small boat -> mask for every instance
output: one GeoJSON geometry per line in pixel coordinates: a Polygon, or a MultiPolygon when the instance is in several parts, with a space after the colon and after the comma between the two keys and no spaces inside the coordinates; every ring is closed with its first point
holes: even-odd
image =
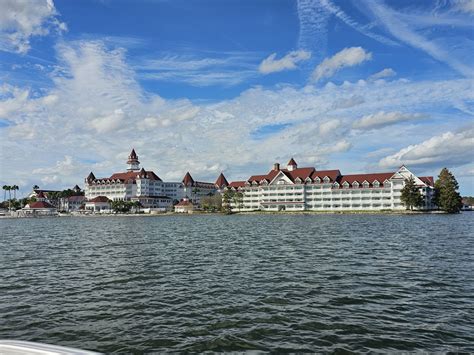
{"type": "Polygon", "coordinates": [[[67,347],[53,345],[41,343],[25,341],[11,340],[0,340],[0,354],[5,355],[40,355],[38,354],[47,355],[97,355],[101,353],[67,347]]]}

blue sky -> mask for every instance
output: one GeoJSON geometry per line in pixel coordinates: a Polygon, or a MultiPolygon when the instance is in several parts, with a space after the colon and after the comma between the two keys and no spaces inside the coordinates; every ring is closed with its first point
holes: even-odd
{"type": "Polygon", "coordinates": [[[229,180],[243,179],[252,174],[266,172],[276,160],[284,165],[292,155],[302,165],[340,169],[344,173],[393,171],[403,163],[418,174],[435,176],[444,165],[453,170],[461,185],[461,193],[474,195],[473,59],[474,45],[474,4],[473,0],[409,1],[260,0],[256,1],[102,0],[61,1],[43,0],[0,0],[3,10],[0,16],[0,84],[1,184],[18,184],[26,193],[34,183],[46,188],[68,187],[78,183],[92,170],[99,177],[124,169],[124,161],[131,148],[135,147],[145,168],[152,169],[163,179],[180,180],[188,170],[197,178],[213,181],[222,170],[229,180]]]}

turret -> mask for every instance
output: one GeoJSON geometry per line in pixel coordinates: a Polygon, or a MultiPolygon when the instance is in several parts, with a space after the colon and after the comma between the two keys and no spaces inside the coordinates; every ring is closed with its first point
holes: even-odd
{"type": "Polygon", "coordinates": [[[217,179],[215,183],[216,187],[219,189],[221,189],[227,187],[229,184],[222,172],[217,179]]]}
{"type": "Polygon", "coordinates": [[[293,158],[291,158],[287,165],[287,169],[288,171],[292,171],[296,169],[297,169],[297,164],[293,158]]]}
{"type": "Polygon", "coordinates": [[[190,186],[194,184],[194,181],[192,177],[188,171],[182,181],[185,186],[190,186]]]}
{"type": "Polygon", "coordinates": [[[90,172],[90,174],[86,177],[85,181],[87,184],[93,182],[96,178],[92,172],[90,172]]]}
{"type": "Polygon", "coordinates": [[[140,161],[139,163],[138,157],[134,149],[132,149],[127,161],[128,166],[127,170],[131,171],[135,171],[140,170],[140,165],[139,167],[140,161]]]}

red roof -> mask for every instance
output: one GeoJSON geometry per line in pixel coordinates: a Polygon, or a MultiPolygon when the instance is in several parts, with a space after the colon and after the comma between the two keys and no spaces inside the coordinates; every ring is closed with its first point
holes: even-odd
{"type": "Polygon", "coordinates": [[[49,203],[44,201],[38,201],[36,202],[35,202],[28,204],[29,208],[34,209],[42,209],[46,208],[50,209],[54,209],[57,207],[55,207],[49,203]]]}
{"type": "Polygon", "coordinates": [[[312,167],[308,167],[304,168],[298,168],[291,171],[290,171],[286,169],[282,169],[282,170],[293,182],[298,178],[299,178],[304,181],[306,178],[311,177],[312,173],[316,170],[312,167]]]}
{"type": "Polygon", "coordinates": [[[188,200],[183,200],[181,201],[177,204],[174,206],[193,206],[193,204],[188,200]]]}
{"type": "Polygon", "coordinates": [[[308,177],[311,177],[311,174],[316,170],[310,166],[306,168],[298,168],[291,171],[286,169],[276,170],[271,170],[268,174],[264,175],[254,175],[250,177],[248,181],[251,183],[255,181],[259,182],[263,180],[268,180],[266,181],[271,182],[277,175],[280,172],[284,173],[290,180],[294,182],[296,178],[300,177],[300,179],[304,180],[308,177]]]}
{"type": "Polygon", "coordinates": [[[98,196],[88,201],[89,202],[94,202],[92,203],[99,202],[109,202],[109,199],[105,196],[98,196]]]}
{"type": "Polygon", "coordinates": [[[290,166],[297,166],[297,164],[293,158],[291,158],[287,165],[290,166]]]}
{"type": "Polygon", "coordinates": [[[233,181],[235,182],[231,182],[228,187],[238,188],[239,187],[244,187],[246,182],[244,181],[233,181]]]}
{"type": "Polygon", "coordinates": [[[45,198],[45,196],[43,192],[41,191],[35,196],[38,198],[45,198]]]}
{"type": "Polygon", "coordinates": [[[389,180],[395,173],[394,172],[390,172],[388,173],[381,173],[359,174],[347,175],[341,176],[339,180],[338,178],[338,182],[341,186],[344,182],[348,181],[347,182],[352,185],[355,182],[359,182],[357,183],[361,184],[365,181],[369,182],[369,186],[373,186],[373,182],[377,181],[381,184],[383,184],[385,180],[389,180]]]}
{"type": "Polygon", "coordinates": [[[419,177],[419,179],[429,186],[434,186],[434,180],[432,176],[427,176],[425,177],[419,177]]]}
{"type": "Polygon", "coordinates": [[[219,188],[228,186],[229,184],[222,172],[217,179],[215,183],[215,185],[219,188]]]}
{"type": "Polygon", "coordinates": [[[132,150],[129,156],[129,158],[133,159],[137,159],[138,157],[133,147],[132,150]]]}
{"type": "Polygon", "coordinates": [[[336,180],[341,174],[339,170],[316,170],[312,173],[311,177],[313,180],[313,181],[318,177],[322,180],[325,178],[323,177],[327,177],[329,178],[331,182],[336,181],[336,180]]]}
{"type": "Polygon", "coordinates": [[[182,181],[186,187],[187,186],[191,185],[195,182],[194,181],[192,177],[189,172],[187,172],[182,181]]]}
{"type": "Polygon", "coordinates": [[[125,172],[121,173],[115,173],[109,178],[105,180],[113,180],[117,179],[127,181],[127,180],[131,180],[135,181],[138,176],[152,180],[163,181],[152,171],[145,171],[143,168],[140,172],[134,171],[125,172]]]}

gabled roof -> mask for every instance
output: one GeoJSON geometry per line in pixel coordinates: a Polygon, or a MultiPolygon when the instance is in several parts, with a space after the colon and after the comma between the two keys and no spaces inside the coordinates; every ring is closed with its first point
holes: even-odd
{"type": "Polygon", "coordinates": [[[91,181],[95,180],[96,178],[93,173],[94,172],[89,172],[91,173],[87,176],[86,180],[91,181]]]}
{"type": "Polygon", "coordinates": [[[53,209],[57,208],[55,207],[49,203],[44,201],[36,201],[38,202],[33,202],[29,204],[28,203],[29,208],[34,209],[43,209],[46,208],[53,209]]]}
{"type": "Polygon", "coordinates": [[[344,175],[339,178],[339,183],[342,184],[345,182],[347,182],[352,185],[355,182],[359,182],[357,183],[361,184],[365,181],[369,182],[370,186],[373,186],[374,181],[378,181],[382,185],[385,180],[389,180],[394,174],[394,172],[390,172],[388,173],[378,173],[360,174],[344,175]]]}
{"type": "Polygon", "coordinates": [[[332,182],[337,180],[337,179],[341,174],[339,170],[316,170],[311,174],[311,178],[314,180],[318,177],[322,180],[327,176],[330,180],[332,182]]]}
{"type": "Polygon", "coordinates": [[[290,166],[297,166],[297,164],[293,158],[291,158],[287,165],[290,166]]]}
{"type": "Polygon", "coordinates": [[[434,186],[434,180],[432,176],[428,176],[424,177],[419,177],[419,179],[429,186],[435,187],[434,186]]]}
{"type": "Polygon", "coordinates": [[[194,181],[190,173],[188,172],[187,172],[182,181],[185,186],[193,185],[194,181]]]}
{"type": "Polygon", "coordinates": [[[136,180],[137,176],[139,176],[142,178],[146,178],[151,180],[162,181],[153,171],[147,171],[142,168],[139,172],[135,171],[131,171],[120,173],[115,173],[107,179],[109,180],[113,180],[117,179],[126,181],[129,180],[136,180]]]}
{"type": "Polygon", "coordinates": [[[177,204],[174,206],[193,206],[193,204],[188,200],[182,200],[177,204]]]}
{"type": "Polygon", "coordinates": [[[222,172],[217,179],[215,183],[215,185],[219,188],[228,186],[229,184],[222,172]]]}
{"type": "Polygon", "coordinates": [[[234,181],[230,183],[228,187],[234,188],[243,187],[244,187],[246,182],[244,181],[234,181]]]}
{"type": "Polygon", "coordinates": [[[316,170],[312,167],[306,167],[304,168],[298,168],[291,171],[290,171],[286,169],[282,169],[283,172],[293,181],[297,178],[301,178],[299,179],[304,180],[308,177],[311,177],[312,173],[316,170]]]}
{"type": "Polygon", "coordinates": [[[39,198],[46,198],[43,192],[44,191],[39,191],[41,192],[37,193],[36,197],[39,198]]]}

